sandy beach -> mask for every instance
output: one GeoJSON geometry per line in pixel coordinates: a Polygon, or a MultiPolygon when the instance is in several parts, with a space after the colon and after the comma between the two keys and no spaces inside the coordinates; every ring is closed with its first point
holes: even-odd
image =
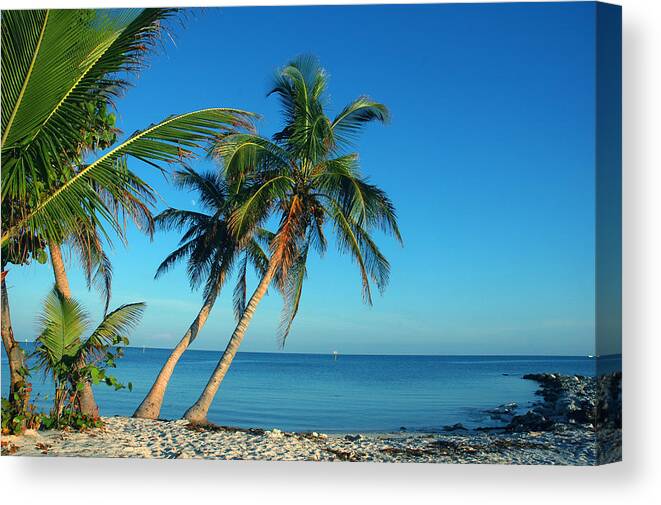
{"type": "Polygon", "coordinates": [[[344,434],[290,433],[277,430],[244,430],[228,428],[202,429],[193,427],[186,421],[155,421],[118,417],[104,418],[105,426],[85,433],[48,431],[38,433],[30,432],[21,437],[3,437],[3,453],[27,456],[121,457],[154,458],[195,458],[212,459],[334,461],[468,463],[553,464],[590,464],[596,457],[594,432],[583,429],[569,429],[562,433],[538,432],[520,433],[412,434],[401,433],[385,434],[344,434]]]}

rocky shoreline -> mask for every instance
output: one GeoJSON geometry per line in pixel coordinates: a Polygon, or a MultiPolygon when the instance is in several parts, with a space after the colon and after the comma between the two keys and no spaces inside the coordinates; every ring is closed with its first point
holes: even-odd
{"type": "Polygon", "coordinates": [[[537,393],[541,398],[525,414],[516,415],[516,404],[506,404],[487,411],[491,418],[500,422],[501,426],[468,430],[460,425],[447,426],[443,433],[423,433],[405,432],[373,434],[332,434],[283,432],[279,430],[245,429],[215,426],[196,426],[184,421],[155,421],[118,417],[105,418],[105,427],[82,433],[48,431],[27,433],[20,437],[2,437],[2,453],[29,456],[130,457],[155,458],[183,458],[269,460],[340,461],[468,463],[584,465],[617,461],[621,459],[621,373],[596,378],[553,374],[525,375],[523,379],[537,381],[540,386],[537,393]]]}

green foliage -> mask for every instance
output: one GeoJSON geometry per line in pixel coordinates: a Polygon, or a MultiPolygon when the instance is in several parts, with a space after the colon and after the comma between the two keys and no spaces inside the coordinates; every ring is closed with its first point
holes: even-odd
{"type": "Polygon", "coordinates": [[[238,319],[243,312],[246,302],[246,280],[248,263],[252,264],[258,276],[263,275],[268,263],[268,257],[260,245],[259,237],[263,237],[269,233],[260,229],[254,237],[249,235],[237,237],[229,233],[227,220],[240,201],[240,195],[231,192],[222,177],[216,173],[200,173],[188,168],[176,171],[174,179],[175,183],[179,188],[195,192],[196,197],[203,212],[198,212],[169,208],[158,215],[155,219],[155,225],[162,230],[180,229],[184,232],[176,250],[168,255],[158,267],[156,277],[161,276],[180,261],[186,261],[189,280],[192,290],[204,283],[204,296],[207,301],[215,300],[228,276],[234,270],[238,273],[238,279],[234,294],[235,315],[238,319]]]}
{"type": "Polygon", "coordinates": [[[74,429],[80,431],[92,428],[103,427],[103,422],[100,418],[96,418],[82,413],[77,409],[70,406],[65,406],[59,415],[49,414],[51,415],[42,415],[39,429],[74,429]]]}
{"type": "Polygon", "coordinates": [[[146,306],[142,303],[124,305],[106,315],[99,325],[87,338],[82,337],[90,323],[90,318],[84,308],[75,300],[66,298],[55,287],[46,298],[40,320],[41,329],[34,354],[37,360],[37,368],[52,376],[55,386],[54,405],[48,423],[54,426],[87,426],[90,422],[81,414],[80,403],[80,393],[87,382],[94,384],[104,383],[118,390],[126,387],[109,371],[116,367],[116,361],[124,355],[122,345],[128,345],[129,341],[126,333],[137,325],[146,306]]]}
{"type": "Polygon", "coordinates": [[[13,393],[13,398],[1,398],[2,408],[1,418],[2,420],[2,434],[21,434],[27,429],[39,429],[41,422],[43,416],[36,411],[36,407],[29,400],[32,389],[32,385],[26,380],[29,376],[29,371],[24,369],[19,372],[23,378],[16,389],[13,393]]]}
{"type": "Polygon", "coordinates": [[[389,281],[390,265],[376,244],[372,233],[379,231],[392,235],[401,242],[394,206],[384,191],[371,183],[360,173],[357,153],[350,151],[364,126],[372,121],[387,122],[390,114],[384,105],[363,96],[351,102],[333,118],[325,115],[327,76],[315,58],[304,56],[294,60],[277,72],[271,92],[280,99],[285,125],[271,140],[251,133],[230,133],[219,138],[210,152],[221,162],[229,186],[242,200],[228,219],[229,232],[236,238],[248,236],[274,215],[279,223],[278,229],[269,241],[271,260],[277,268],[275,281],[285,298],[279,334],[280,341],[283,346],[299,307],[306,270],[308,254],[311,248],[323,255],[327,247],[326,229],[332,226],[340,252],[349,254],[358,266],[364,302],[372,304],[372,283],[382,292],[389,281]]]}
{"type": "MultiPolygon", "coordinates": [[[[140,160],[164,170],[171,164],[183,162],[215,135],[251,125],[253,115],[238,110],[214,108],[173,116],[136,133],[89,164],[82,163],[83,151],[111,147],[115,141],[114,116],[107,108],[127,84],[125,76],[140,69],[145,56],[156,44],[166,22],[177,9],[111,10],[65,10],[7,11],[3,13],[2,32],[2,211],[2,246],[16,251],[12,254],[21,264],[35,250],[50,242],[60,244],[68,236],[91,233],[108,239],[107,226],[123,238],[124,215],[142,222],[151,219],[147,208],[154,200],[153,190],[127,167],[129,158],[140,160]]],[[[99,260],[93,265],[102,265],[106,260],[94,250],[99,260]]]]}

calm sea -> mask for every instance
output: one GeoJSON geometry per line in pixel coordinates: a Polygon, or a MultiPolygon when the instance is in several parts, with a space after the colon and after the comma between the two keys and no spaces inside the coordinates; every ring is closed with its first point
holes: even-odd
{"type": "MultiPolygon", "coordinates": [[[[337,432],[352,431],[394,431],[403,427],[412,431],[436,431],[449,424],[462,423],[468,427],[493,424],[483,410],[515,401],[524,409],[535,399],[536,383],[520,378],[525,373],[557,372],[565,374],[595,375],[595,359],[586,357],[486,356],[405,356],[339,355],[336,360],[332,355],[274,353],[239,353],[218,393],[209,415],[209,420],[219,424],[247,427],[279,428],[284,430],[337,432]]],[[[170,350],[127,348],[125,357],[119,361],[116,375],[125,382],[132,381],[133,391],[117,391],[104,385],[94,386],[102,415],[131,415],[146,393],[168,355],[170,350]]],[[[190,350],[182,357],[170,383],[161,412],[163,419],[179,418],[196,399],[220,357],[221,352],[190,350]]],[[[44,397],[51,394],[52,386],[39,375],[33,378],[33,394],[39,394],[41,405],[46,408],[50,405],[44,397]]],[[[8,371],[6,355],[2,352],[2,393],[6,396],[8,387],[8,371]]],[[[607,366],[619,369],[618,359],[607,366]]]]}

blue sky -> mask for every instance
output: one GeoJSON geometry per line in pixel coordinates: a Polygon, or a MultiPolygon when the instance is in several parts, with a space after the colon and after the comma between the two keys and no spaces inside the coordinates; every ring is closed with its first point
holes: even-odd
{"type": "MultiPolygon", "coordinates": [[[[300,311],[285,350],[295,352],[455,354],[589,354],[594,352],[594,173],[595,53],[594,4],[525,4],[203,9],[193,11],[153,58],[118,104],[119,126],[127,135],[171,114],[212,106],[236,107],[261,113],[260,132],[269,136],[281,126],[277,100],[265,97],[273,71],[301,53],[315,53],[330,75],[331,113],[363,93],[388,105],[392,113],[391,124],[370,126],[357,144],[364,173],[387,191],[396,205],[405,242],[404,248],[385,236],[378,239],[392,266],[391,282],[383,297],[376,297],[372,308],[362,305],[358,272],[351,260],[330,249],[325,258],[311,258],[300,311]]],[[[177,234],[158,234],[153,242],[132,230],[127,249],[118,244],[111,253],[115,272],[113,305],[142,300],[149,306],[142,323],[132,338],[132,344],[168,348],[178,341],[200,308],[201,293],[190,291],[183,267],[155,281],[155,268],[177,242],[177,234]]],[[[16,338],[35,338],[35,315],[53,280],[49,264],[13,268],[8,278],[16,338]]],[[[261,303],[241,350],[275,351],[280,302],[274,292],[261,303]]],[[[222,349],[232,329],[231,290],[228,286],[194,348],[222,349]]],[[[178,192],[146,166],[132,166],[155,186],[168,206],[196,208],[195,195],[178,192]]],[[[99,315],[101,305],[95,292],[89,293],[74,263],[68,268],[74,293],[99,315]]],[[[196,169],[214,168],[208,160],[197,160],[196,169]]]]}

